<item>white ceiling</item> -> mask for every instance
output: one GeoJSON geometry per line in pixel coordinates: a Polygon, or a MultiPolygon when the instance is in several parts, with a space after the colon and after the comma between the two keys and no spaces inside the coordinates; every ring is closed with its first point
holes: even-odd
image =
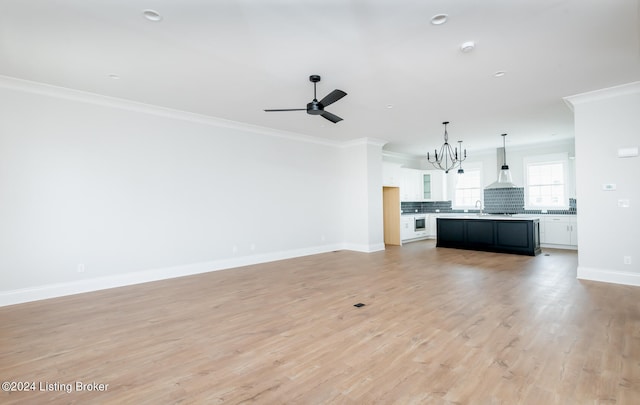
{"type": "Polygon", "coordinates": [[[387,140],[386,150],[420,155],[441,145],[444,119],[449,121],[450,142],[462,140],[469,152],[502,146],[501,132],[511,145],[538,143],[573,137],[573,116],[562,97],[640,80],[640,0],[173,0],[0,0],[0,75],[86,91],[281,130],[337,140],[371,137],[387,140]],[[337,87],[349,95],[326,109],[345,119],[337,124],[302,112],[265,113],[264,108],[303,108],[313,97],[313,87],[308,78],[312,73],[323,76],[318,88],[318,100],[337,87]],[[153,8],[164,17],[159,23],[146,20],[141,12],[153,8]],[[447,13],[450,19],[443,25],[430,24],[432,15],[447,13]],[[474,40],[477,46],[472,53],[461,53],[460,44],[474,40]],[[500,70],[507,72],[503,78],[493,77],[500,70]]]}

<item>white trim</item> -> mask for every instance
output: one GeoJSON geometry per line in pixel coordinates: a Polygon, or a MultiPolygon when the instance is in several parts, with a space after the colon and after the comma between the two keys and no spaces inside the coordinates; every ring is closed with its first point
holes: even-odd
{"type": "Polygon", "coordinates": [[[583,267],[579,266],[577,270],[577,278],[579,279],[603,282],[636,286],[640,286],[640,273],[634,273],[617,271],[605,269],[583,267]]]}
{"type": "Polygon", "coordinates": [[[616,97],[640,93],[640,81],[630,83],[583,93],[562,98],[573,112],[575,105],[591,102],[603,100],[616,97]]]}
{"type": "Polygon", "coordinates": [[[540,246],[542,248],[562,249],[567,250],[578,250],[578,246],[576,245],[553,244],[551,244],[541,243],[540,246]]]}
{"type": "Polygon", "coordinates": [[[359,138],[347,141],[342,142],[338,147],[345,148],[357,146],[368,145],[383,147],[388,141],[375,138],[361,137],[363,138],[359,138]]]}
{"type": "Polygon", "coordinates": [[[363,244],[345,243],[343,247],[344,250],[348,250],[366,253],[370,253],[385,250],[385,243],[371,244],[363,244]]]}
{"type": "Polygon", "coordinates": [[[164,107],[113,97],[35,82],[0,75],[0,88],[13,90],[96,105],[153,115],[207,125],[251,132],[253,133],[334,147],[341,147],[348,143],[321,138],[309,135],[278,130],[200,114],[164,107]]]}
{"type": "Polygon", "coordinates": [[[383,251],[385,250],[385,246],[384,242],[376,244],[370,245],[369,246],[369,251],[367,252],[373,253],[371,252],[383,251]]]}
{"type": "Polygon", "coordinates": [[[383,150],[382,153],[383,158],[396,159],[404,160],[417,161],[426,160],[426,153],[425,156],[414,154],[407,153],[403,152],[396,152],[387,150],[383,150]]]}
{"type": "MultiPolygon", "coordinates": [[[[36,286],[16,290],[0,291],[0,307],[28,302],[125,286],[180,277],[257,264],[328,252],[345,249],[343,245],[326,245],[250,256],[184,265],[172,267],[155,269],[90,279],[36,286]]],[[[349,249],[370,252],[375,251],[375,245],[367,250],[349,249]]]]}

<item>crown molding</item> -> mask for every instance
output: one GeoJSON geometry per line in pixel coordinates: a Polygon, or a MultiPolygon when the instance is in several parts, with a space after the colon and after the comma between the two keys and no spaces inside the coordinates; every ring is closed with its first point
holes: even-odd
{"type": "Polygon", "coordinates": [[[563,100],[573,112],[576,105],[598,101],[604,100],[617,97],[635,94],[640,94],[640,81],[611,87],[592,91],[570,96],[564,97],[563,100]]]}
{"type": "Polygon", "coordinates": [[[368,145],[377,146],[382,148],[388,141],[375,138],[361,137],[363,138],[359,138],[342,142],[340,145],[340,147],[344,148],[363,145],[368,145]]]}
{"type": "Polygon", "coordinates": [[[215,117],[154,105],[83,91],[37,82],[0,75],[0,88],[23,92],[101,106],[180,120],[217,127],[251,132],[257,134],[332,147],[341,147],[349,142],[335,141],[303,134],[273,129],[215,117]]]}

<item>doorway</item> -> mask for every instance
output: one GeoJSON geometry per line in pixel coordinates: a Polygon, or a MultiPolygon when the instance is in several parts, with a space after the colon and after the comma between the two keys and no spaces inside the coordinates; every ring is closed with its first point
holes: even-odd
{"type": "Polygon", "coordinates": [[[400,225],[400,217],[401,213],[400,198],[400,192],[399,187],[385,187],[383,189],[383,215],[384,237],[384,241],[385,245],[394,245],[401,246],[400,225]]]}

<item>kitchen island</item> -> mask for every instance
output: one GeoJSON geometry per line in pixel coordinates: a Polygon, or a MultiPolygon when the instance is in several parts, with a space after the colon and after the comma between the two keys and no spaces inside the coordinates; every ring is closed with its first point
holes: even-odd
{"type": "Polygon", "coordinates": [[[484,215],[472,215],[463,215],[445,216],[437,218],[437,247],[442,247],[508,253],[534,256],[541,253],[540,244],[540,235],[539,218],[530,216],[484,215]]]}

